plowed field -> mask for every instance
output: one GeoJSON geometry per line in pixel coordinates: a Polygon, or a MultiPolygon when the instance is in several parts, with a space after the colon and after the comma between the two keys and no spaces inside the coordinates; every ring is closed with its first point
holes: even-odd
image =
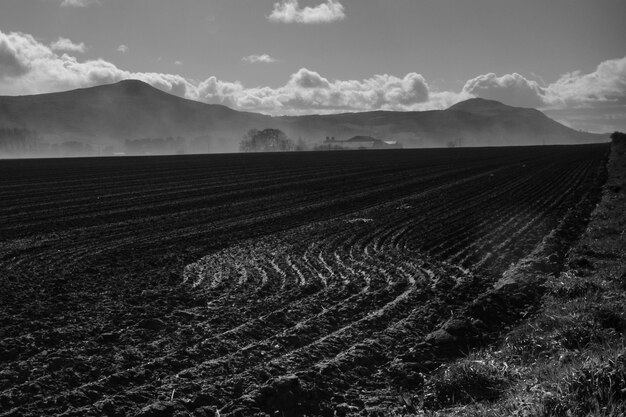
{"type": "MultiPolygon", "coordinates": [[[[424,348],[424,337],[490,288],[506,271],[532,253],[556,228],[583,225],[602,181],[608,145],[580,146],[193,156],[0,161],[0,415],[216,415],[321,415],[374,415],[399,402],[399,393],[419,389],[420,379],[437,365],[437,358],[421,362],[407,359],[407,353],[424,348]]],[[[568,236],[557,252],[562,253],[576,236],[568,236]]],[[[559,256],[553,256],[551,268],[559,269],[559,256]]]]}

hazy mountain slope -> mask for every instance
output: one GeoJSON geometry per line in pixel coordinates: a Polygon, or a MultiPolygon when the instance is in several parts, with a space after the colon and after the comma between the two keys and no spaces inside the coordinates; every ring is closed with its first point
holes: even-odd
{"type": "Polygon", "coordinates": [[[283,118],[286,124],[295,131],[305,131],[321,135],[345,136],[355,134],[364,134],[380,137],[392,137],[402,140],[407,146],[440,146],[452,141],[465,146],[580,143],[594,142],[605,140],[605,135],[595,135],[571,129],[549,118],[538,110],[507,106],[499,102],[476,98],[459,103],[446,110],[415,112],[392,112],[384,111],[331,115],[318,115],[283,118]]]}
{"type": "Polygon", "coordinates": [[[203,140],[201,151],[236,151],[243,135],[251,128],[281,128],[294,139],[301,137],[312,145],[319,143],[327,136],[345,139],[354,135],[364,134],[384,139],[399,139],[408,147],[460,145],[467,146],[571,143],[598,142],[605,137],[576,131],[560,124],[536,110],[512,107],[494,101],[479,99],[467,100],[442,111],[404,112],[381,111],[324,115],[272,117],[254,113],[236,111],[222,105],[211,105],[185,99],[160,91],[141,81],[129,80],[113,84],[64,92],[27,96],[0,96],[0,127],[19,127],[37,130],[47,142],[82,141],[93,144],[121,146],[126,139],[157,138],[180,136],[189,141],[203,140]]]}
{"type": "Polygon", "coordinates": [[[231,136],[231,130],[237,132],[263,124],[272,118],[259,114],[239,112],[220,105],[210,105],[177,97],[154,88],[140,81],[129,80],[113,84],[64,92],[29,96],[7,97],[0,97],[0,126],[24,127],[37,130],[47,139],[99,141],[107,143],[149,137],[183,136],[189,139],[208,135],[217,141],[221,135],[231,136]]]}

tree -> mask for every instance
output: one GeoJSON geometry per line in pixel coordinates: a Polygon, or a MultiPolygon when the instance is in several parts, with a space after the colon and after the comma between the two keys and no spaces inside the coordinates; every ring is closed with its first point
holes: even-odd
{"type": "Polygon", "coordinates": [[[286,136],[280,129],[267,129],[260,131],[256,129],[252,129],[244,136],[240,144],[240,151],[245,152],[272,152],[293,151],[296,147],[293,141],[286,136]]]}
{"type": "Polygon", "coordinates": [[[622,143],[626,143],[626,133],[618,132],[620,131],[614,131],[616,132],[612,133],[610,137],[615,144],[622,143]]]}

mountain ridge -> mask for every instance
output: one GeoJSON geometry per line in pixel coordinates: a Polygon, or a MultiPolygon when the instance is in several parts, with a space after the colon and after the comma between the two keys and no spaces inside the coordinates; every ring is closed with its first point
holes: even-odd
{"type": "Polygon", "coordinates": [[[378,110],[374,111],[323,115],[317,114],[298,116],[272,116],[235,110],[223,105],[202,103],[170,94],[139,80],[124,80],[116,83],[52,93],[17,96],[0,96],[0,128],[22,128],[37,131],[43,141],[50,143],[83,142],[122,151],[125,142],[149,138],[180,137],[194,146],[187,145],[189,152],[237,152],[239,141],[249,129],[279,128],[294,139],[301,138],[311,146],[321,142],[326,135],[344,139],[358,135],[400,140],[407,147],[468,146],[500,146],[599,142],[604,136],[575,131],[551,119],[536,109],[512,107],[496,101],[474,98],[456,104],[445,110],[438,110],[403,112],[378,110]]]}

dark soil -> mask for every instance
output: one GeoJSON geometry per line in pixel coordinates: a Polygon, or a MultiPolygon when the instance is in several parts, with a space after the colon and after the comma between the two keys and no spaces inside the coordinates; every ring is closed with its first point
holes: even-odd
{"type": "MultiPolygon", "coordinates": [[[[608,145],[359,152],[0,161],[0,415],[216,416],[281,415],[375,415],[404,401],[401,392],[419,389],[424,377],[446,359],[438,349],[452,340],[454,355],[493,332],[507,320],[489,320],[495,313],[503,317],[510,300],[492,287],[512,265],[534,253],[549,274],[560,269],[566,252],[593,208],[593,192],[602,181],[608,145]],[[442,328],[452,339],[442,342],[431,335],[442,328]],[[449,319],[470,316],[470,322],[449,319]]],[[[531,309],[537,293],[520,288],[520,310],[531,309]]]]}

